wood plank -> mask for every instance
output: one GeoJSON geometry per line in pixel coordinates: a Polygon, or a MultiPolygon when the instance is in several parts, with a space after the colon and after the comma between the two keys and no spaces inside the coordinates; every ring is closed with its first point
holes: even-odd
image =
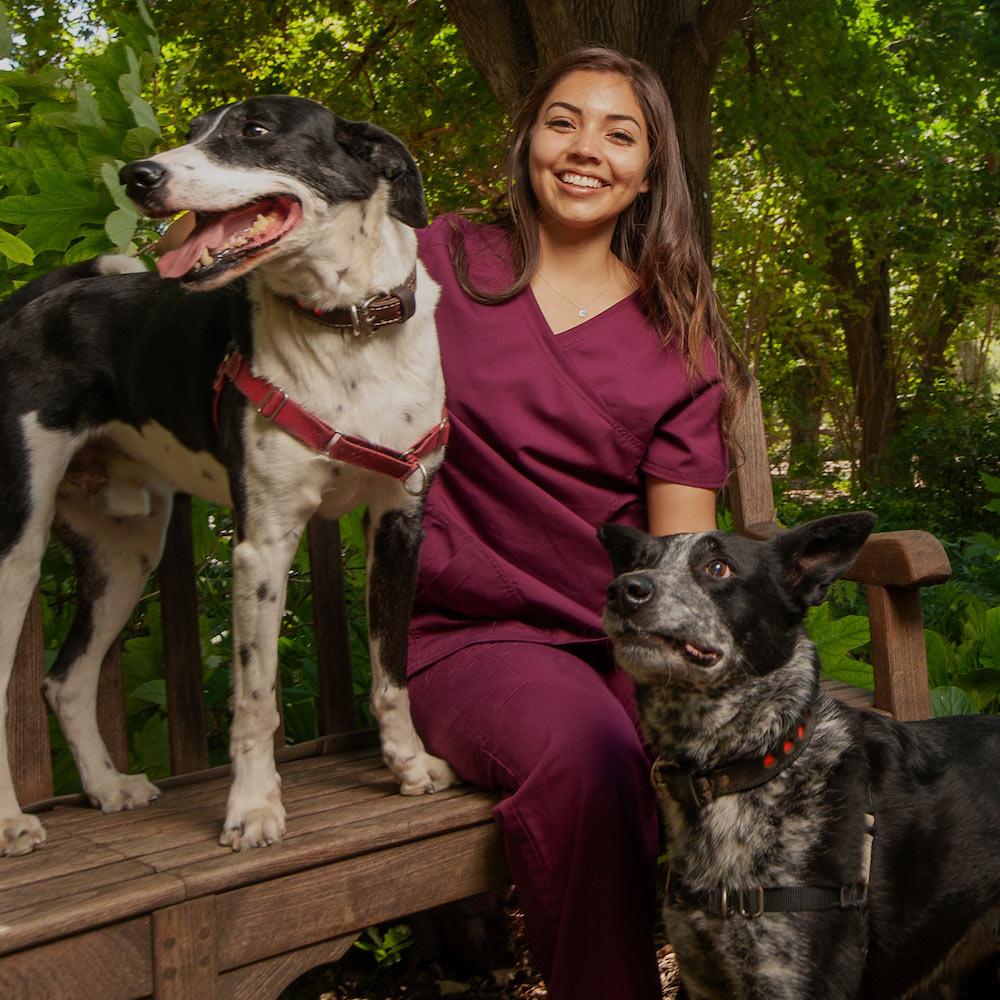
{"type": "Polygon", "coordinates": [[[30,855],[0,859],[0,895],[19,886],[125,860],[122,854],[105,846],[95,844],[85,838],[74,838],[69,843],[65,840],[54,850],[55,845],[48,843],[30,855]]]}
{"type": "Polygon", "coordinates": [[[294,980],[311,969],[339,960],[357,939],[357,933],[350,933],[321,943],[250,964],[223,974],[219,978],[218,995],[229,1000],[262,1000],[269,997],[276,997],[294,980]]]}
{"type": "Polygon", "coordinates": [[[166,686],[172,770],[174,774],[208,768],[208,755],[203,698],[203,681],[193,557],[190,496],[175,494],[174,507],[158,572],[164,649],[164,671],[166,686]]]}
{"type": "Polygon", "coordinates": [[[147,864],[134,860],[116,862],[35,881],[13,888],[6,888],[0,895],[0,926],[6,913],[32,906],[42,909],[54,900],[61,900],[78,893],[100,889],[106,886],[126,883],[135,879],[154,874],[155,870],[147,864]]]}
{"type": "Polygon", "coordinates": [[[40,599],[37,590],[27,609],[18,644],[7,694],[8,714],[6,722],[7,747],[14,784],[18,799],[22,806],[50,797],[53,791],[47,711],[41,691],[45,673],[44,646],[40,599]]]}
{"type": "Polygon", "coordinates": [[[227,970],[348,932],[510,883],[498,828],[491,824],[364,855],[327,868],[315,869],[217,896],[220,969],[227,970]]]}
{"type": "Polygon", "coordinates": [[[128,773],[128,750],[122,666],[122,643],[117,638],[109,648],[102,663],[99,678],[97,704],[98,727],[115,767],[124,773],[128,773]]]}
{"type": "Polygon", "coordinates": [[[759,391],[755,381],[751,380],[746,400],[734,422],[733,433],[735,447],[731,449],[730,461],[731,465],[728,486],[734,529],[737,533],[757,535],[765,525],[767,530],[773,529],[775,518],[769,459],[759,391]]]}
{"type": "Polygon", "coordinates": [[[314,518],[309,521],[307,532],[310,566],[310,583],[314,615],[315,648],[320,692],[320,717],[322,733],[334,733],[356,729],[358,721],[353,689],[348,621],[342,563],[339,525],[337,521],[314,518]]]}
{"type": "Polygon", "coordinates": [[[98,931],[79,935],[0,959],[0,996],[20,1000],[133,1000],[150,995],[153,987],[149,916],[98,931]]]}
{"type": "Polygon", "coordinates": [[[154,980],[156,1000],[213,1000],[217,996],[227,997],[226,993],[218,994],[215,912],[215,897],[206,897],[161,909],[154,913],[152,920],[154,980]]]}
{"type": "Polygon", "coordinates": [[[919,591],[914,588],[868,586],[867,600],[871,623],[873,665],[875,678],[875,705],[902,721],[930,718],[930,707],[926,652],[923,631],[923,619],[919,591]]]}
{"type": "MultiPolygon", "coordinates": [[[[324,863],[364,850],[370,845],[358,839],[356,828],[358,823],[381,827],[376,834],[370,833],[372,847],[411,839],[411,810],[427,809],[420,797],[401,797],[393,795],[373,799],[367,796],[354,804],[325,809],[319,807],[311,814],[293,817],[282,842],[268,848],[234,855],[231,849],[219,846],[215,838],[166,838],[136,845],[122,844],[123,853],[130,853],[155,869],[163,871],[197,868],[202,872],[201,862],[217,864],[221,875],[229,880],[220,883],[220,888],[229,888],[273,875],[273,865],[280,864],[282,874],[316,864],[314,840],[326,838],[326,845],[321,847],[324,863]]],[[[442,791],[437,808],[443,808],[441,801],[476,796],[482,793],[458,789],[442,791]]],[[[483,821],[489,812],[477,803],[474,814],[483,821]]],[[[463,818],[467,807],[450,806],[463,818]]]]}
{"type": "Polygon", "coordinates": [[[407,805],[404,799],[393,814],[369,816],[350,824],[338,826],[333,837],[328,824],[323,824],[318,830],[288,839],[266,849],[233,853],[175,869],[175,873],[184,879],[190,897],[223,891],[327,864],[333,861],[376,851],[470,826],[493,827],[492,809],[496,798],[480,792],[447,798],[425,797],[413,799],[414,805],[407,805]]]}
{"type": "Polygon", "coordinates": [[[129,881],[79,892],[41,907],[31,905],[5,913],[0,929],[0,953],[6,953],[104,925],[118,923],[124,919],[148,913],[158,907],[182,901],[185,894],[184,884],[168,873],[158,873],[129,881]]]}

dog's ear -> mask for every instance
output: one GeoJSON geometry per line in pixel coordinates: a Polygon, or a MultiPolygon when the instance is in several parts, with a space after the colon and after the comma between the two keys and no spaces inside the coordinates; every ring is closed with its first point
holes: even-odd
{"type": "Polygon", "coordinates": [[[786,581],[806,606],[821,603],[833,581],[851,565],[877,521],[877,516],[868,511],[832,516],[812,521],[777,535],[772,543],[777,550],[786,581]]]}
{"type": "Polygon", "coordinates": [[[426,227],[428,221],[421,176],[418,168],[406,147],[391,133],[370,123],[340,120],[337,129],[337,141],[351,155],[370,165],[378,175],[390,183],[389,214],[412,228],[426,227]]]}
{"type": "Polygon", "coordinates": [[[655,543],[655,539],[645,532],[628,526],[605,523],[598,528],[597,534],[610,559],[615,576],[649,565],[652,560],[651,546],[655,543]]]}

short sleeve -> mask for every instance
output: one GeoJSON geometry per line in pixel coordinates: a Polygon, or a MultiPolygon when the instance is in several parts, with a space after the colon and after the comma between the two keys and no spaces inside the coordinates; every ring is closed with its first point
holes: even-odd
{"type": "Polygon", "coordinates": [[[643,473],[668,482],[717,490],[725,484],[728,473],[728,453],[722,436],[721,423],[721,409],[724,392],[713,356],[707,376],[699,377],[663,416],[655,428],[640,466],[643,473]]]}

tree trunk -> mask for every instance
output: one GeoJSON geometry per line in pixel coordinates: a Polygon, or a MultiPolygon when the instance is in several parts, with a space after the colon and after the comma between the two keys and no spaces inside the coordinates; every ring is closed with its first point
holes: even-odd
{"type": "Polygon", "coordinates": [[[859,478],[863,487],[879,483],[883,474],[882,464],[896,427],[898,412],[898,380],[890,339],[890,306],[889,261],[884,255],[868,261],[865,277],[859,276],[850,235],[845,229],[831,231],[826,243],[831,254],[825,269],[833,281],[838,300],[838,310],[845,339],[861,439],[859,459],[859,478]]]}
{"type": "Polygon", "coordinates": [[[661,75],[672,103],[699,235],[708,260],[711,253],[711,204],[709,178],[712,152],[711,89],[726,40],[751,9],[751,0],[615,0],[614,4],[598,0],[445,0],[445,5],[476,68],[501,104],[510,111],[526,95],[536,72],[564,52],[585,41],[597,41],[644,60],[661,75]]]}

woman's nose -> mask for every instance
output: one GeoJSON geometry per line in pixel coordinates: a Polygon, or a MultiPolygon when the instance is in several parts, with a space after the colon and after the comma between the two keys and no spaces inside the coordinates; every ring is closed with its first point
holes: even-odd
{"type": "Polygon", "coordinates": [[[570,154],[582,160],[598,162],[601,156],[599,143],[596,136],[591,130],[579,129],[574,134],[574,139],[570,149],[570,154]]]}

